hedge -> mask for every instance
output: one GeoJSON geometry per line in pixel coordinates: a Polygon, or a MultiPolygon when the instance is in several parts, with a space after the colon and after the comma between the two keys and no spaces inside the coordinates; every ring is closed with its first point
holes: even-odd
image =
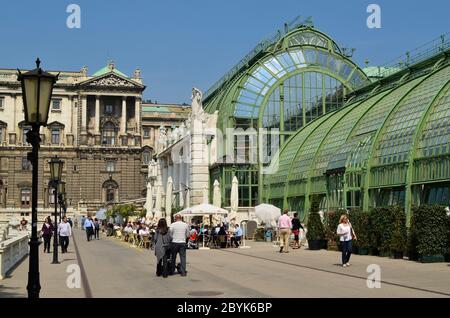
{"type": "Polygon", "coordinates": [[[444,207],[436,205],[432,206],[428,205],[412,207],[411,228],[408,243],[408,250],[411,259],[423,259],[430,257],[436,257],[442,260],[448,249],[449,239],[448,218],[444,207]]]}
{"type": "Polygon", "coordinates": [[[370,213],[359,210],[352,210],[350,213],[350,221],[357,237],[357,239],[353,243],[354,246],[358,248],[365,248],[369,249],[371,246],[370,217],[370,213]]]}
{"type": "Polygon", "coordinates": [[[402,207],[398,206],[390,206],[386,207],[381,207],[373,208],[370,213],[369,220],[371,229],[370,234],[371,247],[374,253],[379,253],[382,255],[389,255],[394,252],[403,252],[406,248],[406,214],[402,207]]]}
{"type": "Polygon", "coordinates": [[[311,206],[307,226],[307,232],[306,234],[307,240],[325,240],[325,230],[319,213],[320,207],[320,198],[317,196],[313,196],[311,202],[311,206]]]}

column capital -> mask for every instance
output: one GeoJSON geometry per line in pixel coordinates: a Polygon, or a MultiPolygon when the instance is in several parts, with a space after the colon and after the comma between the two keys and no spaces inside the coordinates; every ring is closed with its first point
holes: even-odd
{"type": "Polygon", "coordinates": [[[126,101],[126,100],[128,96],[122,96],[122,101],[126,101]]]}

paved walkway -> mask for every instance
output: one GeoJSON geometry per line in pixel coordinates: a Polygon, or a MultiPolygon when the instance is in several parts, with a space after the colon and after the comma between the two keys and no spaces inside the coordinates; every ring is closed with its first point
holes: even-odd
{"type": "MultiPolygon", "coordinates": [[[[289,254],[279,254],[276,247],[269,243],[250,242],[251,248],[247,249],[203,250],[188,250],[188,277],[177,275],[165,279],[155,276],[155,258],[152,251],[132,247],[128,244],[115,239],[102,236],[100,240],[86,242],[84,231],[74,230],[76,246],[73,239],[69,247],[69,254],[60,254],[63,263],[59,265],[51,265],[51,254],[41,254],[41,297],[127,297],[131,298],[150,297],[177,297],[181,298],[210,296],[223,297],[408,297],[450,297],[450,267],[448,263],[427,264],[370,256],[352,256],[350,268],[339,267],[340,253],[328,251],[291,250],[289,254]],[[65,283],[68,275],[65,271],[69,263],[81,265],[83,285],[81,289],[69,289],[65,283]],[[367,287],[367,267],[371,264],[378,264],[381,269],[381,288],[372,289],[367,287]]],[[[28,266],[27,259],[11,273],[11,277],[0,282],[0,297],[26,297],[26,281],[28,266]]]]}

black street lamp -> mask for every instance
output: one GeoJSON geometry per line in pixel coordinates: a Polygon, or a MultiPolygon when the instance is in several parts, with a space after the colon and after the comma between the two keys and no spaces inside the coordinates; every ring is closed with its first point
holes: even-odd
{"type": "Polygon", "coordinates": [[[29,243],[30,247],[28,282],[27,286],[28,298],[33,299],[39,298],[40,289],[39,258],[39,242],[37,234],[37,227],[38,217],[37,213],[38,191],[38,153],[41,140],[39,134],[40,126],[46,126],[47,124],[50,103],[53,89],[58,77],[43,71],[40,67],[39,57],[36,61],[37,68],[29,72],[21,73],[18,69],[18,79],[21,83],[25,118],[25,122],[33,127],[27,134],[27,142],[31,144],[32,150],[27,157],[32,165],[32,205],[31,209],[32,217],[32,235],[29,243]]]}
{"type": "Polygon", "coordinates": [[[58,201],[60,208],[60,220],[62,220],[63,216],[65,216],[65,212],[64,215],[62,214],[63,210],[65,210],[64,205],[65,207],[65,194],[66,196],[65,189],[65,184],[67,184],[63,181],[60,181],[58,185],[58,201]]]}
{"type": "Polygon", "coordinates": [[[50,168],[52,186],[54,190],[54,203],[55,211],[54,239],[53,260],[52,264],[59,264],[58,259],[58,230],[57,232],[58,226],[57,219],[58,213],[57,209],[58,205],[58,192],[60,185],[62,172],[63,162],[56,156],[49,161],[50,168]]]}

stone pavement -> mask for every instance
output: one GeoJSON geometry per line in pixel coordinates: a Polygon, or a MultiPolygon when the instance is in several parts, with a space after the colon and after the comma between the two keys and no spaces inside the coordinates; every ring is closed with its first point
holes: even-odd
{"type": "MultiPolygon", "coordinates": [[[[247,249],[201,250],[188,250],[188,277],[177,275],[165,279],[155,276],[156,260],[153,251],[132,247],[127,243],[115,239],[102,236],[100,240],[86,241],[84,231],[75,230],[74,234],[79,255],[75,254],[73,240],[69,248],[69,254],[60,254],[63,263],[59,265],[51,265],[51,253],[41,256],[41,297],[118,297],[122,298],[161,297],[237,297],[365,297],[450,297],[450,267],[448,263],[424,264],[402,260],[397,260],[372,256],[353,255],[351,260],[352,266],[348,268],[339,267],[340,253],[329,251],[292,250],[287,254],[277,253],[278,249],[270,243],[260,242],[250,242],[251,248],[247,249]],[[84,284],[82,289],[69,289],[64,282],[69,274],[65,273],[66,266],[71,263],[82,264],[84,284]],[[381,269],[381,289],[372,289],[367,287],[367,267],[371,264],[378,264],[381,269]]],[[[11,277],[0,282],[0,297],[26,296],[26,277],[28,266],[27,259],[11,273],[11,277]]]]}

